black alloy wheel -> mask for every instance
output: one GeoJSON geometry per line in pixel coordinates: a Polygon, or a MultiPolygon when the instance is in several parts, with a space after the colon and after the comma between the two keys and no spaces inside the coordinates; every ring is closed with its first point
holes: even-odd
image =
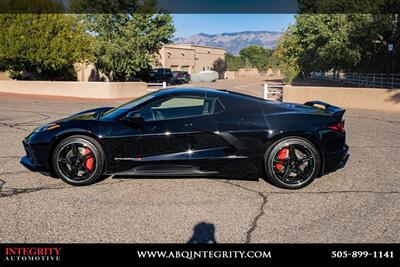
{"type": "Polygon", "coordinates": [[[309,184],[318,176],[321,166],[321,161],[320,156],[315,146],[307,140],[299,137],[290,137],[276,142],[267,149],[265,156],[265,168],[267,172],[267,175],[273,184],[279,187],[287,189],[297,189],[305,187],[309,184]]]}
{"type": "Polygon", "coordinates": [[[52,160],[54,170],[58,177],[59,177],[66,182],[73,185],[88,185],[93,183],[102,175],[104,164],[104,153],[99,143],[95,139],[85,136],[72,136],[65,139],[58,144],[53,153],[52,160]]]}

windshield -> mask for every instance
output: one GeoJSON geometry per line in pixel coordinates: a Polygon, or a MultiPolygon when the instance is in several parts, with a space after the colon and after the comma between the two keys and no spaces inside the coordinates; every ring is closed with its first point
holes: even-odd
{"type": "Polygon", "coordinates": [[[155,97],[158,91],[154,91],[156,92],[153,92],[137,98],[129,102],[125,103],[106,112],[101,116],[101,119],[113,119],[117,118],[121,115],[139,105],[155,97]]]}

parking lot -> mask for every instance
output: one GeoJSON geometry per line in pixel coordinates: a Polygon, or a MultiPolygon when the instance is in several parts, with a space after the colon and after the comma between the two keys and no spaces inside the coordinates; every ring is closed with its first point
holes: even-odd
{"type": "MultiPolygon", "coordinates": [[[[159,179],[110,177],[94,185],[85,187],[72,187],[55,178],[28,171],[19,164],[19,159],[24,153],[21,140],[37,126],[89,108],[114,105],[126,100],[108,101],[0,94],[0,242],[170,242],[174,243],[199,242],[237,243],[256,242],[400,242],[400,117],[399,113],[358,110],[348,110],[345,116],[351,157],[346,168],[320,178],[305,189],[295,191],[281,190],[262,180],[256,181],[199,178],[159,179]]],[[[262,85],[259,81],[249,81],[247,86],[227,83],[215,84],[220,88],[232,86],[243,91],[252,88],[261,93],[262,85]]]]}

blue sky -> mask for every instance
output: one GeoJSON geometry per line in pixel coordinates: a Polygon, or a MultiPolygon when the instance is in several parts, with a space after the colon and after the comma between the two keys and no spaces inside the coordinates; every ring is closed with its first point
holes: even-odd
{"type": "Polygon", "coordinates": [[[294,14],[173,14],[174,22],[176,28],[175,37],[186,37],[194,34],[201,33],[213,34],[217,33],[228,32],[255,31],[284,31],[288,26],[288,25],[295,22],[294,14]]]}

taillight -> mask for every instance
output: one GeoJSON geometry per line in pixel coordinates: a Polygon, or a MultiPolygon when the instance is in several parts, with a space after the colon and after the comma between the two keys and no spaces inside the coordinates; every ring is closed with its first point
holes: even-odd
{"type": "Polygon", "coordinates": [[[328,126],[328,128],[332,130],[337,131],[343,132],[345,129],[344,130],[345,123],[344,119],[343,121],[337,123],[333,125],[328,126]]]}

